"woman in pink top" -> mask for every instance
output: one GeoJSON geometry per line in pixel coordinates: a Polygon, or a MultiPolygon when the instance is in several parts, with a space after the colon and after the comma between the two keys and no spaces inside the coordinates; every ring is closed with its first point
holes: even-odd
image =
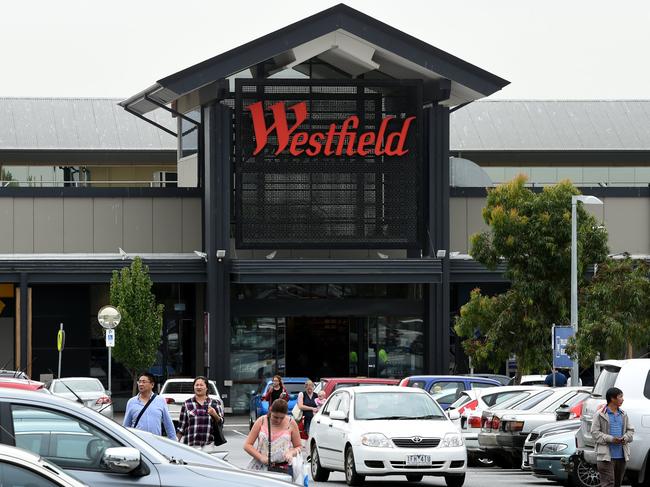
{"type": "Polygon", "coordinates": [[[244,450],[253,457],[247,468],[253,470],[260,470],[267,469],[270,461],[272,467],[287,469],[293,457],[301,453],[302,447],[298,427],[296,423],[291,417],[287,416],[288,410],[287,402],[282,399],[277,399],[272,403],[269,414],[258,418],[245,441],[244,450]],[[270,430],[270,442],[269,439],[269,428],[270,430]],[[270,446],[270,457],[269,454],[269,444],[270,446]]]}

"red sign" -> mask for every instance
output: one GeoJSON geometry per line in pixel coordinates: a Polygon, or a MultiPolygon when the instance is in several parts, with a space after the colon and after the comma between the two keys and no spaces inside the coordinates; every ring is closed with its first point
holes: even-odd
{"type": "Polygon", "coordinates": [[[245,108],[251,112],[256,142],[256,148],[252,155],[257,155],[266,147],[269,135],[275,130],[278,144],[274,155],[278,155],[288,148],[291,155],[298,156],[303,154],[312,157],[322,154],[326,156],[356,156],[367,156],[374,150],[374,155],[401,156],[407,154],[409,150],[404,148],[409,128],[416,117],[411,116],[404,119],[401,129],[390,133],[386,133],[389,122],[397,117],[391,116],[383,117],[378,131],[357,132],[359,125],[359,118],[354,114],[343,121],[339,129],[335,123],[331,124],[326,132],[315,132],[297,131],[298,127],[306,120],[308,115],[306,102],[300,102],[287,108],[294,113],[295,123],[290,127],[284,101],[269,106],[273,116],[273,122],[267,127],[262,102],[256,102],[245,108]]]}

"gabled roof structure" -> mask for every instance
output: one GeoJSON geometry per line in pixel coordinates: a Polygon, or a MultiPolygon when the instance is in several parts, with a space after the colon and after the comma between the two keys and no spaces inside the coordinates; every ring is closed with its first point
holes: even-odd
{"type": "Polygon", "coordinates": [[[506,86],[509,82],[354,9],[344,4],[339,4],[274,32],[161,79],[148,88],[121,102],[122,107],[141,115],[170,103],[191,92],[236,75],[243,77],[267,77],[286,70],[304,74],[308,71],[311,78],[339,78],[422,79],[425,83],[425,101],[427,86],[434,92],[442,89],[447,92],[443,105],[455,106],[488,96],[506,86]]]}

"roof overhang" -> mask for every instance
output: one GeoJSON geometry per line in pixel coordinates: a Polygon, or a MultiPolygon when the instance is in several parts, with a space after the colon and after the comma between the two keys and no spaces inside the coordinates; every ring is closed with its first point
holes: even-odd
{"type": "Polygon", "coordinates": [[[421,79],[426,84],[442,83],[450,87],[444,98],[432,100],[448,106],[456,106],[488,96],[510,83],[505,80],[343,4],[339,4],[267,35],[159,80],[153,85],[120,103],[126,109],[142,115],[159,107],[157,103],[166,105],[186,95],[218,81],[238,75],[260,77],[275,75],[284,70],[305,71],[305,62],[316,58],[322,65],[323,72],[311,72],[313,78],[332,77],[334,72],[339,77],[393,78],[398,79],[421,79]]]}

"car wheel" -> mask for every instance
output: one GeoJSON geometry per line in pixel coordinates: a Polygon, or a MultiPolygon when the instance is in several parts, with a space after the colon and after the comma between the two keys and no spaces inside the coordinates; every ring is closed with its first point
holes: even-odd
{"type": "Polygon", "coordinates": [[[422,480],[424,476],[425,475],[419,474],[407,474],[406,477],[408,482],[418,482],[422,480]]]}
{"type": "Polygon", "coordinates": [[[572,475],[574,484],[578,487],[600,487],[600,480],[598,472],[595,466],[587,462],[582,458],[578,458],[572,475]]]}
{"type": "Polygon", "coordinates": [[[354,460],[354,456],[353,452],[352,447],[348,447],[345,452],[345,459],[344,463],[345,475],[347,485],[352,486],[357,486],[362,485],[366,476],[357,474],[354,460]]]}
{"type": "Polygon", "coordinates": [[[330,471],[326,469],[321,466],[317,447],[315,442],[312,442],[311,450],[310,455],[311,457],[310,462],[311,476],[314,481],[320,481],[324,482],[328,480],[330,471]]]}
{"type": "Polygon", "coordinates": [[[445,480],[447,487],[462,487],[465,481],[465,474],[461,474],[463,475],[445,476],[445,480]]]}

